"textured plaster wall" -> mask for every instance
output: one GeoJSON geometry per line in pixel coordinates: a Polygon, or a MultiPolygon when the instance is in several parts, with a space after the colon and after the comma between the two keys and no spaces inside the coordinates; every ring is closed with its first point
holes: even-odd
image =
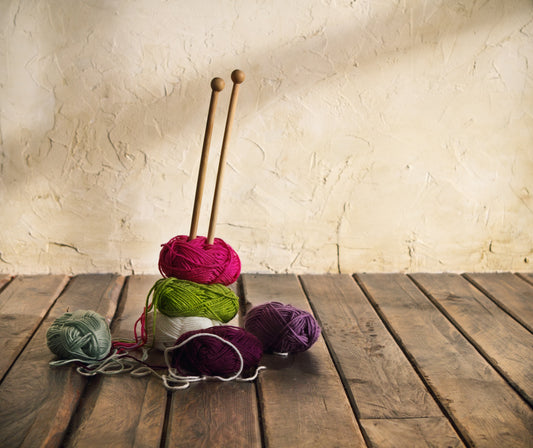
{"type": "Polygon", "coordinates": [[[0,273],[111,271],[145,273],[156,272],[160,244],[177,234],[188,233],[212,76],[223,76],[227,86],[220,96],[199,233],[205,235],[231,83],[229,76],[234,67],[245,71],[228,157],[217,235],[237,249],[246,272],[303,272],[508,270],[531,271],[533,260],[533,3],[529,0],[359,0],[351,1],[223,0],[167,1],[151,0],[0,0],[0,273]]]}

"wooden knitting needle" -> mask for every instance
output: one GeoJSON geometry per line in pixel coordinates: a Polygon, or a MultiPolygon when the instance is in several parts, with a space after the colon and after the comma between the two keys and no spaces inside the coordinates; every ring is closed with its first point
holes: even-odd
{"type": "Polygon", "coordinates": [[[226,160],[227,145],[230,137],[236,106],[240,84],[245,81],[245,74],[240,70],[234,70],[231,75],[231,78],[234,84],[232,89],[229,106],[225,130],[223,138],[216,182],[213,200],[208,235],[207,240],[207,244],[213,244],[219,205],[221,188],[226,160]]]}
{"type": "Polygon", "coordinates": [[[189,235],[189,240],[196,238],[202,199],[205,182],[207,163],[213,128],[216,105],[217,105],[218,93],[224,89],[225,83],[223,79],[216,77],[211,82],[212,91],[203,143],[201,158],[199,170],[191,225],[189,235]]]}

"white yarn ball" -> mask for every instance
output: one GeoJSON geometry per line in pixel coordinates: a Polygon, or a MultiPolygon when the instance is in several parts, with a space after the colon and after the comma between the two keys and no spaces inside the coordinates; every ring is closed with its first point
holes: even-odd
{"type": "Polygon", "coordinates": [[[159,350],[163,351],[168,347],[173,346],[178,338],[183,334],[189,331],[205,329],[215,326],[222,325],[222,322],[204,317],[193,316],[187,317],[170,317],[160,312],[156,312],[155,323],[155,336],[153,329],[154,314],[151,310],[147,315],[146,324],[148,339],[147,345],[151,346],[153,341],[153,347],[159,350]]]}

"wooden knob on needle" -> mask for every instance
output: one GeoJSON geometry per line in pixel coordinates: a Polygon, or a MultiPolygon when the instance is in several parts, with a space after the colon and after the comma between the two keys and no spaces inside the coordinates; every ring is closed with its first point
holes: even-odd
{"type": "Polygon", "coordinates": [[[240,84],[244,82],[245,78],[245,76],[244,72],[238,69],[236,69],[231,73],[231,77],[232,81],[236,84],[240,84]]]}
{"type": "Polygon", "coordinates": [[[212,79],[211,83],[211,87],[213,91],[219,92],[223,90],[225,86],[225,83],[223,79],[218,77],[216,77],[212,79]]]}

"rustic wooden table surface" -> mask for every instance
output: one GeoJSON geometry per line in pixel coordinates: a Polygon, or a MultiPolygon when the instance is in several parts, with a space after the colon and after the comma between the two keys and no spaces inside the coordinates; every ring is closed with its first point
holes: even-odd
{"type": "Polygon", "coordinates": [[[313,312],[322,327],[322,336],[309,351],[285,358],[266,354],[261,362],[267,367],[253,383],[202,382],[181,391],[167,392],[159,378],[124,375],[85,377],[78,374],[73,366],[51,368],[48,363],[54,358],[45,343],[45,334],[52,321],[68,310],[89,309],[96,311],[110,320],[114,337],[132,338],[133,324],[142,311],[148,290],[159,277],[134,275],[127,277],[109,274],[21,276],[0,276],[0,445],[4,447],[76,446],[81,447],[360,447],[411,447],[426,446],[533,447],[533,274],[496,273],[492,274],[434,274],[278,275],[243,274],[235,288],[242,301],[241,309],[274,299],[313,312]]]}

